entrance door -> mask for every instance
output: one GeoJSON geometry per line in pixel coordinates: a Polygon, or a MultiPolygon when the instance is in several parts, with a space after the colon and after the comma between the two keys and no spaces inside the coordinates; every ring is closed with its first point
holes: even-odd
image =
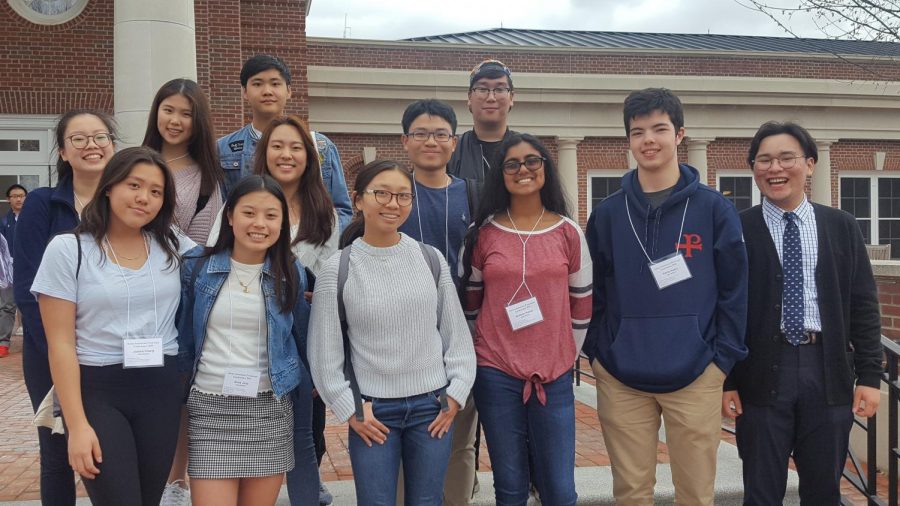
{"type": "Polygon", "coordinates": [[[47,186],[51,184],[51,176],[56,163],[51,154],[48,129],[0,129],[0,217],[5,216],[9,209],[8,202],[6,198],[6,190],[13,184],[20,184],[30,191],[41,186],[47,186]]]}

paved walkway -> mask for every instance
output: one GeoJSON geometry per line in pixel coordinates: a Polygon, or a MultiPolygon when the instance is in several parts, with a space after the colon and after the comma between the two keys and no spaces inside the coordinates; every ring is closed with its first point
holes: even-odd
{"type": "MultiPolygon", "coordinates": [[[[11,356],[0,360],[0,384],[4,385],[4,393],[0,398],[0,418],[4,425],[0,442],[0,502],[39,499],[39,463],[36,431],[31,425],[32,412],[22,377],[21,356],[21,336],[14,336],[11,356]]],[[[576,466],[580,468],[579,473],[591,477],[592,468],[608,474],[609,459],[588,387],[577,391],[576,416],[576,466]]],[[[327,482],[335,482],[333,486],[346,488],[353,477],[347,446],[347,428],[345,424],[339,424],[329,415],[326,437],[328,450],[321,467],[322,478],[327,482]]],[[[490,458],[483,439],[479,462],[481,471],[490,471],[490,458]]],[[[865,499],[846,484],[845,490],[852,503],[862,505],[866,504],[865,499]]],[[[663,443],[659,443],[657,462],[665,467],[668,462],[667,446],[663,443]]],[[[723,449],[728,453],[733,454],[734,437],[723,431],[723,449]]],[[[886,492],[886,479],[882,476],[879,481],[879,489],[886,492]]],[[[80,484],[77,493],[82,497],[86,495],[80,484]]]]}

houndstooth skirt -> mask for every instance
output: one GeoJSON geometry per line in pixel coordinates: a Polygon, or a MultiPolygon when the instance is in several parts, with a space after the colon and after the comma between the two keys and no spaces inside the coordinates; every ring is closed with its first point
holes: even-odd
{"type": "Polygon", "coordinates": [[[293,437],[293,415],[291,399],[288,395],[279,400],[270,392],[261,393],[255,398],[217,395],[191,390],[187,401],[189,445],[188,476],[197,479],[224,479],[271,476],[289,471],[294,468],[293,437]]]}

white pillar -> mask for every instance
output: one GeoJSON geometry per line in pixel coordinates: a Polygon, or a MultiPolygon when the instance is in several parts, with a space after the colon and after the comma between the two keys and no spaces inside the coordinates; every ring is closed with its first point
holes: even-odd
{"type": "Polygon", "coordinates": [[[563,189],[569,202],[574,207],[570,210],[576,218],[580,209],[578,181],[577,152],[577,146],[584,137],[559,137],[557,142],[558,148],[558,169],[563,189]]]}
{"type": "Polygon", "coordinates": [[[816,142],[818,153],[818,159],[815,169],[811,178],[811,200],[818,203],[829,206],[833,206],[832,197],[831,163],[830,158],[830,147],[834,140],[821,140],[816,142]]]}
{"type": "Polygon", "coordinates": [[[703,185],[708,185],[708,165],[707,150],[709,143],[714,139],[702,138],[690,138],[687,140],[688,156],[688,164],[697,169],[699,173],[699,180],[703,185]]]}
{"type": "Polygon", "coordinates": [[[114,0],[114,111],[120,127],[120,146],[138,145],[143,139],[150,106],[155,93],[162,84],[174,78],[197,79],[194,7],[194,0],[114,0]]]}

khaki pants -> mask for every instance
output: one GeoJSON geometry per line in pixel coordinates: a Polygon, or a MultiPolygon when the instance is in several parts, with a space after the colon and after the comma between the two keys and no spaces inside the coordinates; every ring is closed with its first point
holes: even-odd
{"type": "MultiPolygon", "coordinates": [[[[466,407],[457,413],[453,424],[451,453],[444,488],[444,506],[466,506],[472,504],[472,498],[477,486],[477,476],[475,468],[475,444],[478,416],[473,397],[471,393],[466,402],[466,407]]],[[[404,502],[403,475],[401,467],[398,485],[397,505],[402,506],[404,502]]]]}
{"type": "Polygon", "coordinates": [[[714,505],[714,488],[717,452],[721,434],[721,419],[720,410],[724,373],[711,363],[693,383],[675,392],[659,394],[635,390],[623,384],[612,376],[595,360],[591,365],[597,379],[597,401],[598,415],[611,462],[614,485],[613,492],[618,506],[652,506],[656,478],[657,448],[661,414],[665,423],[668,451],[677,505],[710,506],[714,505]]]}

